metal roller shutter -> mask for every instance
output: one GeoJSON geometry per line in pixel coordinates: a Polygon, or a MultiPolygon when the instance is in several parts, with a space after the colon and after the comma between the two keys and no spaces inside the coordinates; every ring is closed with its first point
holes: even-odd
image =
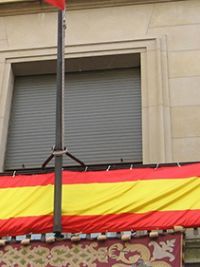
{"type": "MultiPolygon", "coordinates": [[[[67,74],[66,88],[65,93],[65,144],[72,153],[87,164],[112,163],[142,161],[142,141],[141,118],[141,97],[140,72],[138,68],[126,69],[84,72],[67,74]]],[[[14,90],[6,155],[5,165],[5,169],[12,169],[41,167],[40,166],[50,153],[50,148],[54,145],[55,127],[55,88],[56,86],[55,75],[39,75],[31,76],[17,77],[14,90]]],[[[66,158],[64,163],[70,165],[75,163],[66,158]]]]}

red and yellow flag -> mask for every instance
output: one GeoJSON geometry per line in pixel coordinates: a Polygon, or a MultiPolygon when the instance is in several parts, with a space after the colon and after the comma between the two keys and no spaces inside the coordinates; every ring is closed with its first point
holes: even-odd
{"type": "MultiPolygon", "coordinates": [[[[71,171],[63,171],[63,185],[62,218],[63,232],[70,232],[74,233],[79,232],[85,233],[100,232],[117,232],[127,230],[141,230],[164,229],[171,228],[176,225],[181,225],[185,227],[195,227],[200,226],[200,164],[185,165],[187,166],[178,167],[146,168],[127,170],[75,172],[71,171]]],[[[53,207],[54,173],[38,175],[21,175],[14,177],[0,177],[0,236],[12,235],[12,236],[30,233],[41,233],[52,232],[53,224],[53,207]]]]}
{"type": "Polygon", "coordinates": [[[65,0],[45,0],[46,2],[50,4],[59,8],[59,9],[64,10],[65,8],[65,0]]]}

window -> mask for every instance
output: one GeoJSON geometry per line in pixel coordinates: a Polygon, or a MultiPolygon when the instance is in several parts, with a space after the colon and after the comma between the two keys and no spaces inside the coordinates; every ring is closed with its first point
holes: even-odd
{"type": "MultiPolygon", "coordinates": [[[[140,76],[138,67],[129,69],[124,69],[92,71],[68,74],[66,79],[65,102],[65,143],[70,151],[87,164],[130,162],[141,161],[141,107],[140,76]]],[[[16,79],[11,116],[6,161],[6,169],[39,167],[48,155],[51,147],[55,142],[54,138],[55,134],[55,75],[37,75],[33,76],[19,77],[16,79]]],[[[75,162],[65,161],[65,164],[73,164],[75,162]]]]}
{"type": "MultiPolygon", "coordinates": [[[[166,36],[161,36],[156,38],[146,38],[142,39],[90,44],[73,45],[68,47],[67,58],[66,63],[68,72],[79,72],[131,68],[139,67],[141,74],[142,114],[142,159],[143,163],[167,162],[172,162],[173,158],[171,129],[169,88],[168,83],[168,62],[167,51],[162,49],[166,44],[166,36]]],[[[5,63],[3,63],[2,98],[0,129],[1,139],[0,145],[1,149],[0,166],[1,171],[5,170],[5,166],[8,168],[8,154],[12,154],[8,150],[11,132],[8,139],[8,125],[12,120],[9,119],[11,108],[14,98],[12,98],[13,86],[14,79],[16,84],[18,77],[46,74],[52,74],[56,72],[55,50],[47,48],[29,50],[15,50],[7,52],[5,63]]],[[[15,171],[16,167],[9,167],[15,171]]],[[[70,146],[68,140],[66,145],[70,146]]],[[[50,146],[54,145],[54,140],[50,146]]],[[[49,147],[47,153],[49,156],[49,147]]],[[[20,169],[22,163],[20,161],[20,169]]]]}
{"type": "MultiPolygon", "coordinates": [[[[116,68],[116,61],[106,68],[97,62],[96,67],[91,70],[85,70],[77,72],[73,71],[67,74],[66,78],[65,99],[65,144],[70,152],[87,164],[95,164],[129,162],[135,162],[142,161],[142,140],[141,117],[141,100],[140,67],[130,66],[124,69],[125,62],[116,68]]],[[[15,169],[40,167],[49,154],[51,148],[55,142],[55,109],[56,79],[55,74],[17,76],[15,82],[6,155],[5,169],[15,169]]],[[[67,157],[64,162],[65,165],[75,165],[67,157]]],[[[90,60],[90,69],[92,64],[90,60]]]]}

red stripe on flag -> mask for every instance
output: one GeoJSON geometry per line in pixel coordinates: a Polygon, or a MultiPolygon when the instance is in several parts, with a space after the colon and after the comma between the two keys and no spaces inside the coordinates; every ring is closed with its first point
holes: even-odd
{"type": "MultiPolygon", "coordinates": [[[[106,215],[84,216],[63,216],[62,218],[63,232],[78,233],[86,233],[111,232],[116,232],[132,230],[147,230],[164,229],[168,229],[172,228],[177,225],[180,225],[184,227],[198,227],[200,224],[200,215],[199,217],[200,210],[188,210],[184,211],[157,211],[141,214],[122,214],[106,215]]],[[[52,216],[37,216],[33,217],[13,218],[4,220],[0,220],[0,236],[12,236],[23,235],[31,233],[47,233],[52,232],[53,222],[52,216]]]]}
{"type": "MultiPolygon", "coordinates": [[[[200,177],[200,164],[199,163],[195,164],[191,164],[180,167],[162,167],[157,169],[153,168],[141,168],[129,170],[99,171],[78,172],[72,171],[63,171],[63,184],[76,184],[99,183],[107,183],[129,181],[145,180],[166,179],[183,179],[193,177],[200,177]]],[[[16,175],[15,177],[9,176],[0,176],[0,188],[9,188],[16,187],[35,186],[44,185],[54,184],[54,173],[47,173],[49,174],[27,175],[16,175]]]]}
{"type": "Polygon", "coordinates": [[[45,0],[46,2],[50,4],[59,8],[59,9],[64,10],[65,8],[65,0],[45,0]]]}
{"type": "Polygon", "coordinates": [[[63,216],[62,222],[63,224],[63,232],[80,233],[78,232],[86,233],[109,232],[116,232],[132,230],[155,230],[160,229],[162,230],[167,229],[171,229],[175,226],[180,225],[186,228],[191,227],[199,227],[200,223],[200,210],[185,210],[183,211],[156,211],[140,214],[133,213],[123,214],[102,215],[90,216],[63,216]]]}
{"type": "Polygon", "coordinates": [[[193,177],[200,177],[200,164],[199,163],[195,164],[191,164],[180,167],[176,166],[172,167],[148,168],[139,168],[124,170],[99,171],[78,172],[74,172],[64,171],[63,176],[63,184],[72,184],[103,183],[107,183],[129,181],[145,180],[168,179],[181,179],[193,177]]]}
{"type": "Polygon", "coordinates": [[[14,188],[18,187],[35,186],[43,186],[51,184],[53,185],[54,183],[54,178],[55,174],[53,173],[47,173],[49,174],[30,175],[18,175],[14,177],[10,176],[1,176],[0,179],[0,189],[5,188],[14,188]]]}
{"type": "Polygon", "coordinates": [[[30,217],[25,217],[13,218],[2,220],[0,220],[0,236],[15,236],[28,234],[33,233],[39,234],[42,233],[51,233],[53,228],[53,216],[34,216],[30,217]]]}

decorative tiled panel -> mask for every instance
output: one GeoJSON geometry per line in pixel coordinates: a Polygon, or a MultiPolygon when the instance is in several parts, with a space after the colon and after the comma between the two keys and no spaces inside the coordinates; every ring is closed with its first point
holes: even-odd
{"type": "Polygon", "coordinates": [[[135,238],[127,242],[124,242],[118,239],[109,239],[103,242],[84,240],[78,243],[73,243],[70,241],[60,241],[50,244],[39,242],[33,242],[28,246],[23,246],[20,244],[15,243],[7,245],[0,249],[0,266],[5,267],[42,267],[46,266],[51,267],[60,267],[64,266],[71,267],[104,267],[108,266],[119,267],[124,267],[128,266],[137,267],[181,267],[182,265],[181,261],[182,247],[182,236],[179,234],[174,234],[172,235],[159,236],[157,239],[152,239],[145,237],[135,238]]]}

